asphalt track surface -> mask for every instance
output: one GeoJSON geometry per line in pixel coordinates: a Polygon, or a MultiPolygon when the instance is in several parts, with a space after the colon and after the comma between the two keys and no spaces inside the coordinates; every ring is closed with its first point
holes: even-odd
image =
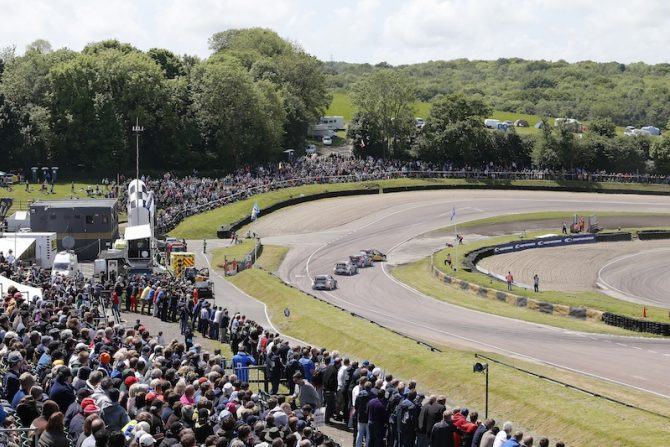
{"type": "MultiPolygon", "coordinates": [[[[670,212],[670,197],[647,196],[510,191],[434,191],[332,199],[295,206],[260,219],[254,229],[263,237],[263,242],[287,245],[290,250],[279,271],[281,278],[311,293],[311,278],[317,274],[331,273],[335,262],[366,248],[377,248],[389,254],[389,262],[393,263],[394,254],[421,234],[450,225],[449,217],[453,205],[457,210],[456,223],[504,214],[557,210],[576,212],[581,210],[610,211],[670,212]]],[[[667,379],[670,368],[670,340],[580,333],[465,309],[430,298],[396,281],[383,265],[360,270],[359,275],[338,278],[339,288],[332,292],[315,292],[321,297],[385,326],[422,340],[447,345],[505,354],[554,366],[670,398],[670,384],[667,379]]],[[[253,318],[262,318],[257,305],[244,310],[253,318]]],[[[431,253],[423,244],[414,255],[418,259],[431,253]]],[[[444,240],[436,241],[432,250],[444,247],[444,240]]]]}

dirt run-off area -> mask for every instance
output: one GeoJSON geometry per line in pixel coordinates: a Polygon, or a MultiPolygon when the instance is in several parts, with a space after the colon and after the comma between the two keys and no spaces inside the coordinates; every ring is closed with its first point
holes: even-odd
{"type": "MultiPolygon", "coordinates": [[[[525,231],[548,230],[548,232],[554,231],[560,234],[563,220],[555,218],[547,219],[505,222],[490,224],[467,226],[458,232],[465,234],[471,233],[488,236],[498,236],[507,234],[520,233],[525,231]]],[[[610,216],[598,217],[600,227],[605,230],[615,230],[625,228],[651,228],[670,227],[670,216],[656,215],[643,216],[637,215],[630,215],[628,216],[610,216]]],[[[454,228],[450,227],[428,233],[432,237],[438,237],[453,234],[454,228]]],[[[566,219],[568,225],[572,222],[566,219]]]]}
{"type": "Polygon", "coordinates": [[[533,249],[514,253],[493,256],[483,259],[478,265],[494,273],[504,275],[509,271],[513,274],[515,281],[528,285],[533,285],[533,274],[539,274],[542,289],[574,292],[597,289],[596,283],[600,269],[609,262],[615,259],[635,253],[654,249],[665,248],[670,249],[670,241],[635,241],[575,245],[566,247],[533,249]]]}

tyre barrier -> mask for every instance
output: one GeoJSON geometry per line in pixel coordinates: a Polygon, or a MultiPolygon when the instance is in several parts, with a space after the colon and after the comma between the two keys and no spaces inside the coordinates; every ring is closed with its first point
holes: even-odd
{"type": "Polygon", "coordinates": [[[614,233],[600,233],[596,234],[596,242],[609,242],[628,241],[632,241],[632,233],[628,232],[618,232],[614,233]]]}
{"type": "Polygon", "coordinates": [[[641,240],[653,240],[666,239],[670,239],[670,231],[658,230],[642,230],[638,232],[638,238],[641,240]]]}
{"type": "Polygon", "coordinates": [[[511,293],[484,287],[478,284],[471,283],[446,274],[435,266],[431,257],[431,270],[433,275],[443,282],[459,290],[482,299],[489,299],[543,313],[552,315],[569,317],[583,320],[598,321],[603,321],[603,312],[595,309],[555,304],[511,293]]]}
{"type": "Polygon", "coordinates": [[[666,336],[670,336],[670,324],[636,319],[607,312],[602,315],[603,322],[609,325],[619,327],[631,331],[648,333],[666,336]]]}

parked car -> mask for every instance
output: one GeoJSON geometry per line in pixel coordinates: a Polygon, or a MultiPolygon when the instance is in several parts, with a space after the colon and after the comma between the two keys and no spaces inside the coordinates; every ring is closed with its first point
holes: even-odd
{"type": "Polygon", "coordinates": [[[330,275],[317,275],[314,279],[312,285],[312,290],[333,290],[337,288],[337,280],[330,275]]]}
{"type": "Polygon", "coordinates": [[[323,145],[329,146],[332,145],[332,137],[330,136],[324,136],[323,135],[322,140],[323,145]]]}
{"type": "Polygon", "coordinates": [[[334,270],[335,275],[346,275],[350,276],[357,273],[357,268],[352,262],[348,261],[341,261],[336,263],[334,270]]]}
{"type": "Polygon", "coordinates": [[[310,144],[306,147],[305,152],[308,155],[312,155],[317,153],[317,150],[316,145],[312,144],[310,144]]]}
{"type": "Polygon", "coordinates": [[[373,266],[373,262],[371,258],[364,253],[362,253],[358,255],[353,255],[349,257],[350,260],[356,267],[361,268],[369,267],[373,266]]]}
{"type": "Polygon", "coordinates": [[[372,249],[368,249],[363,251],[374,261],[377,262],[381,262],[386,261],[386,255],[379,251],[380,250],[372,249]]]}

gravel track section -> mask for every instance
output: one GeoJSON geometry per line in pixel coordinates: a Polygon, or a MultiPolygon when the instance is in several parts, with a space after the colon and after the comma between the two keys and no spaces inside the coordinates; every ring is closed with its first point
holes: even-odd
{"type": "MultiPolygon", "coordinates": [[[[511,271],[516,281],[525,284],[532,285],[534,273],[539,275],[541,289],[572,292],[588,290],[601,290],[597,287],[598,273],[603,266],[620,257],[659,248],[670,248],[670,241],[641,241],[637,240],[630,242],[616,242],[580,245],[558,248],[544,248],[493,256],[483,259],[478,265],[492,272],[503,275],[511,271]]],[[[632,274],[624,273],[624,275],[633,278],[632,274]]],[[[644,293],[637,292],[644,297],[644,293]]]]}

